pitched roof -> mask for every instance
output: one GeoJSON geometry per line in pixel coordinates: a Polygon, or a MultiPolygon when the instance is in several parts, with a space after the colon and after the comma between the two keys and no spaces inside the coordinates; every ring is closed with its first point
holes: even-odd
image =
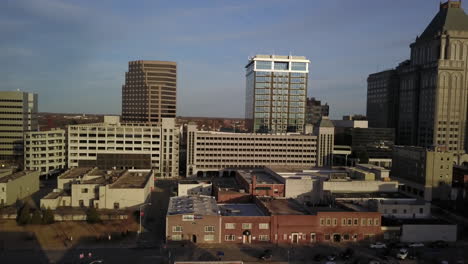
{"type": "Polygon", "coordinates": [[[458,5],[451,5],[459,2],[450,1],[449,2],[442,4],[439,11],[429,24],[421,35],[419,39],[422,40],[430,39],[437,35],[439,32],[443,32],[447,30],[468,31],[468,17],[462,8],[458,5]]]}
{"type": "Polygon", "coordinates": [[[334,125],[333,123],[327,116],[323,116],[320,121],[319,123],[319,127],[334,127],[334,125]]]}

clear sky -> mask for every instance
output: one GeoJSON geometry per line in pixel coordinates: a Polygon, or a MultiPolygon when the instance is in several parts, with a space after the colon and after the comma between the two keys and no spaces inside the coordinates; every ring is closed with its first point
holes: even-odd
{"type": "Polygon", "coordinates": [[[332,118],[337,118],[350,113],[366,113],[366,79],[368,74],[396,66],[399,61],[409,58],[409,45],[424,29],[439,9],[439,0],[225,0],[210,1],[200,0],[173,1],[141,0],[0,0],[0,90],[21,90],[39,93],[39,111],[80,113],[121,114],[121,88],[129,60],[169,60],[178,62],[178,115],[195,116],[244,117],[245,83],[244,68],[248,57],[257,54],[302,55],[311,60],[308,95],[321,99],[329,103],[332,118]]]}

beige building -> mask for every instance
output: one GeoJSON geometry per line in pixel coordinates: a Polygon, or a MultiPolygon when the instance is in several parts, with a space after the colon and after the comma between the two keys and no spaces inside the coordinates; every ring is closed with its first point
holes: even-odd
{"type": "MultiPolygon", "coordinates": [[[[232,133],[205,131],[198,131],[195,124],[189,124],[187,130],[187,176],[203,175],[207,172],[219,173],[232,170],[236,168],[249,167],[277,166],[303,168],[309,168],[318,166],[317,160],[321,160],[322,164],[326,165],[327,157],[321,157],[317,149],[319,137],[328,141],[320,145],[324,147],[321,154],[326,156],[332,154],[333,145],[333,134],[329,138],[328,130],[325,138],[320,135],[292,133],[278,134],[232,133]]],[[[315,132],[323,131],[319,129],[315,132]]]]}
{"type": "Polygon", "coordinates": [[[118,118],[105,117],[104,123],[75,125],[68,127],[68,165],[70,168],[77,167],[98,167],[102,169],[110,169],[114,168],[123,169],[153,169],[158,177],[177,177],[179,173],[179,128],[176,126],[175,119],[165,118],[164,117],[160,125],[122,123],[118,122],[118,118]]]}
{"type": "Polygon", "coordinates": [[[24,166],[26,170],[35,170],[40,171],[40,176],[56,172],[62,169],[66,168],[67,157],[66,154],[66,137],[65,130],[59,129],[55,129],[57,130],[29,132],[24,133],[24,166]]]}
{"type": "Polygon", "coordinates": [[[9,171],[5,171],[0,174],[0,206],[6,206],[14,204],[18,200],[25,198],[31,195],[39,190],[39,171],[26,171],[14,172],[11,170],[9,171]]]}
{"type": "Polygon", "coordinates": [[[422,147],[396,146],[394,148],[392,170],[391,169],[392,178],[396,178],[400,183],[400,191],[411,196],[421,198],[427,201],[438,200],[445,200],[450,199],[451,188],[452,184],[453,164],[453,153],[444,151],[442,148],[428,149],[422,147]]]}
{"type": "Polygon", "coordinates": [[[183,181],[179,181],[178,184],[178,196],[197,195],[202,195],[211,196],[212,194],[212,182],[210,181],[203,181],[189,180],[185,180],[183,181]]]}
{"type": "Polygon", "coordinates": [[[100,170],[96,168],[88,167],[81,167],[68,170],[57,178],[57,189],[50,193],[41,200],[41,207],[55,209],[58,207],[93,207],[101,209],[120,209],[132,207],[142,204],[146,202],[154,186],[154,174],[152,170],[100,170]]]}
{"type": "Polygon", "coordinates": [[[163,118],[176,118],[176,112],[177,75],[177,65],[175,62],[161,61],[154,61],[140,60],[129,62],[129,69],[125,77],[125,83],[122,88],[122,118],[123,122],[136,123],[161,123],[163,118]]]}
{"type": "Polygon", "coordinates": [[[38,108],[38,98],[37,94],[17,91],[0,91],[0,160],[12,160],[24,157],[23,156],[23,132],[28,131],[36,131],[38,128],[37,114],[38,108]]]}
{"type": "Polygon", "coordinates": [[[319,125],[313,128],[315,130],[314,134],[318,136],[317,147],[317,167],[331,167],[333,164],[333,159],[334,137],[334,126],[327,116],[323,116],[320,121],[319,125]]]}
{"type": "Polygon", "coordinates": [[[388,217],[402,219],[412,219],[431,218],[431,204],[422,200],[396,199],[390,199],[388,200],[373,200],[369,201],[370,207],[381,213],[383,217],[388,217]]]}

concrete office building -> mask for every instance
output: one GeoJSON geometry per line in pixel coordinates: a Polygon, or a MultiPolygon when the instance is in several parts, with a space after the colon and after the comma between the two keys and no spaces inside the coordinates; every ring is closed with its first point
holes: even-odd
{"type": "MultiPolygon", "coordinates": [[[[468,35],[468,18],[461,6],[461,1],[452,0],[440,4],[439,11],[423,32],[416,39],[410,46],[411,50],[411,55],[410,59],[399,64],[396,70],[399,81],[397,87],[387,88],[391,90],[398,90],[397,110],[395,114],[398,118],[396,143],[400,145],[410,145],[427,147],[436,146],[446,146],[448,150],[458,153],[462,153],[467,150],[466,135],[468,88],[466,84],[468,55],[466,51],[468,46],[466,39],[468,35]]],[[[368,94],[371,98],[371,104],[373,99],[372,94],[368,94]]],[[[379,115],[375,112],[370,115],[379,115]]]]}
{"type": "Polygon", "coordinates": [[[302,132],[304,128],[305,120],[305,109],[307,96],[308,68],[310,61],[302,56],[257,55],[249,59],[250,60],[246,66],[246,104],[245,111],[247,126],[250,132],[271,133],[302,132]]]}
{"type": "Polygon", "coordinates": [[[66,137],[65,130],[59,129],[55,130],[47,131],[25,132],[24,136],[24,168],[27,170],[35,170],[40,171],[41,176],[56,172],[67,167],[66,142],[66,137]]]}
{"type": "Polygon", "coordinates": [[[70,168],[77,167],[98,167],[102,169],[110,169],[114,168],[127,169],[153,169],[158,177],[177,177],[179,173],[179,128],[176,126],[175,119],[167,118],[163,118],[161,124],[156,126],[149,124],[143,124],[119,123],[118,118],[105,117],[104,123],[75,125],[68,127],[68,165],[70,168]]]}
{"type": "Polygon", "coordinates": [[[55,209],[58,207],[92,207],[102,209],[122,209],[132,207],[143,204],[147,201],[154,186],[154,172],[150,170],[100,170],[96,168],[88,167],[81,167],[68,170],[57,178],[57,189],[47,195],[41,199],[41,207],[55,209]]]}
{"type": "Polygon", "coordinates": [[[8,172],[0,174],[0,206],[8,206],[13,204],[17,201],[27,197],[31,195],[39,190],[39,171],[26,171],[14,172],[12,169],[8,172]]]}
{"type": "Polygon", "coordinates": [[[184,180],[178,182],[178,191],[177,195],[179,196],[196,195],[202,195],[211,196],[212,194],[212,182],[210,181],[185,180],[184,180]]]}
{"type": "Polygon", "coordinates": [[[318,136],[317,147],[317,167],[329,167],[333,165],[333,158],[334,136],[334,126],[327,116],[323,116],[319,122],[318,126],[314,127],[314,134],[318,136]]]}
{"type": "MultiPolygon", "coordinates": [[[[293,133],[277,134],[232,133],[205,131],[198,131],[195,124],[189,124],[187,127],[187,176],[202,176],[209,172],[217,174],[226,171],[232,171],[238,168],[246,168],[270,166],[286,166],[298,168],[309,168],[319,166],[329,166],[333,148],[333,127],[316,128],[314,133],[306,134],[293,133]],[[318,146],[322,146],[319,153],[318,146]],[[321,165],[318,164],[319,159],[321,165]]],[[[330,125],[324,121],[323,125],[330,125]]]]}
{"type": "Polygon", "coordinates": [[[14,160],[23,157],[23,132],[28,131],[34,131],[38,130],[37,112],[38,110],[38,98],[37,94],[17,91],[0,91],[0,160],[14,160]]]}
{"type": "Polygon", "coordinates": [[[163,61],[155,61],[139,60],[139,61],[129,61],[129,69],[125,77],[125,83],[122,88],[122,118],[123,122],[136,123],[153,123],[157,124],[161,123],[163,118],[176,118],[176,112],[177,76],[177,65],[175,62],[163,61]]]}
{"type": "Polygon", "coordinates": [[[309,98],[307,98],[306,105],[306,124],[318,125],[318,123],[324,115],[325,116],[329,116],[329,105],[326,103],[322,105],[321,101],[317,100],[313,97],[309,98]]]}
{"type": "Polygon", "coordinates": [[[393,154],[393,163],[391,173],[393,178],[397,179],[400,183],[400,191],[411,196],[422,198],[427,201],[438,200],[450,200],[453,172],[453,153],[444,151],[442,148],[426,149],[422,147],[400,146],[395,146],[393,154]]]}
{"type": "Polygon", "coordinates": [[[367,90],[367,110],[366,115],[368,119],[370,128],[395,128],[398,121],[397,113],[398,115],[398,90],[399,80],[397,72],[394,70],[387,70],[382,72],[373,74],[370,75],[367,80],[368,85],[367,90]]]}

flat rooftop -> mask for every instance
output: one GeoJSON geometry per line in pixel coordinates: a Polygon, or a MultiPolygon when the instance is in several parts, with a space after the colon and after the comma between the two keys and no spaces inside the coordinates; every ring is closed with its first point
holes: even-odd
{"type": "Polygon", "coordinates": [[[33,171],[29,171],[25,170],[27,171],[22,171],[18,172],[5,176],[1,177],[0,179],[0,183],[4,183],[15,180],[24,176],[25,176],[30,173],[35,172],[33,171]]]}
{"type": "Polygon", "coordinates": [[[258,199],[265,207],[270,213],[272,215],[305,215],[310,214],[308,210],[303,206],[299,203],[293,199],[282,199],[262,198],[258,198],[258,199]]]}
{"type": "Polygon", "coordinates": [[[210,215],[215,216],[220,214],[218,206],[216,202],[215,197],[209,196],[199,195],[201,196],[179,196],[170,198],[168,208],[167,215],[181,215],[185,214],[202,215],[210,215]]]}
{"type": "Polygon", "coordinates": [[[373,170],[386,171],[390,171],[390,170],[383,167],[377,166],[378,165],[368,164],[357,164],[356,167],[367,168],[365,169],[373,170]]]}
{"type": "Polygon", "coordinates": [[[110,188],[114,189],[121,188],[142,188],[145,186],[152,174],[152,170],[147,170],[135,171],[127,170],[114,182],[110,185],[110,188]]]}
{"type": "Polygon", "coordinates": [[[353,198],[357,199],[361,199],[365,198],[370,199],[405,199],[413,198],[398,192],[361,192],[363,193],[358,192],[356,193],[333,193],[333,197],[340,199],[353,199],[353,198]]]}
{"type": "Polygon", "coordinates": [[[386,217],[382,217],[382,226],[390,226],[411,225],[454,225],[454,224],[444,220],[435,218],[428,218],[416,219],[418,218],[412,219],[399,219],[386,217]]]}
{"type": "Polygon", "coordinates": [[[221,210],[221,215],[226,216],[266,216],[256,204],[219,204],[220,212],[221,210]]]}
{"type": "Polygon", "coordinates": [[[77,167],[68,170],[59,176],[60,179],[72,179],[77,178],[83,176],[94,169],[93,167],[77,167]]]}
{"type": "Polygon", "coordinates": [[[257,184],[282,184],[282,182],[278,179],[282,177],[273,172],[273,173],[270,172],[263,169],[247,169],[245,170],[238,170],[239,175],[243,178],[250,184],[252,183],[252,180],[255,175],[256,179],[257,184]]]}
{"type": "Polygon", "coordinates": [[[206,180],[182,180],[177,183],[179,184],[210,184],[213,182],[206,180]]]}

